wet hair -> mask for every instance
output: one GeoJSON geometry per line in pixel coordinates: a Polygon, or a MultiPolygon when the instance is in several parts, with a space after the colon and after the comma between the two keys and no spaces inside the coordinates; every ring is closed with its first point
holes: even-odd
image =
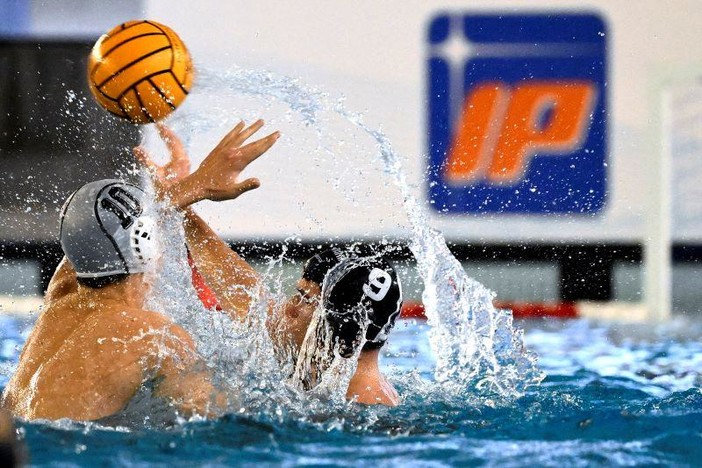
{"type": "Polygon", "coordinates": [[[400,282],[393,267],[382,255],[360,256],[352,252],[346,252],[339,249],[329,249],[314,256],[308,260],[303,270],[303,278],[320,284],[322,289],[322,303],[325,313],[325,321],[331,330],[334,342],[338,344],[340,354],[344,357],[350,357],[357,348],[365,331],[365,342],[362,351],[381,349],[400,312],[402,301],[402,294],[400,282]]]}
{"type": "Polygon", "coordinates": [[[125,273],[121,274],[118,274],[100,277],[96,277],[92,278],[88,277],[77,277],[77,281],[80,285],[95,289],[98,289],[112,284],[116,284],[120,282],[125,279],[129,275],[125,273]]]}

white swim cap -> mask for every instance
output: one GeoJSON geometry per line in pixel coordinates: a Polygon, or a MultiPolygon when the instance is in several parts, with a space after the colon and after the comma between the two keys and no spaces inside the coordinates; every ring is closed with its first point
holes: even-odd
{"type": "Polygon", "coordinates": [[[112,179],[107,179],[86,184],[71,195],[63,206],[60,216],[60,240],[62,248],[80,278],[97,278],[119,274],[128,274],[145,272],[147,266],[157,255],[157,249],[154,221],[143,214],[146,203],[144,191],[135,185],[112,179]]]}

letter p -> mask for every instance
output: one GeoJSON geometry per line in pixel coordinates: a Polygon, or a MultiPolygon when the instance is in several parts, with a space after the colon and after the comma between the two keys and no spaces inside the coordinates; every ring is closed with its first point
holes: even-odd
{"type": "Polygon", "coordinates": [[[486,171],[486,178],[494,183],[512,184],[521,180],[531,159],[537,154],[551,154],[568,153],[576,150],[582,145],[588,129],[596,94],[594,84],[583,82],[532,82],[515,88],[505,114],[503,126],[496,142],[493,157],[486,171]]]}

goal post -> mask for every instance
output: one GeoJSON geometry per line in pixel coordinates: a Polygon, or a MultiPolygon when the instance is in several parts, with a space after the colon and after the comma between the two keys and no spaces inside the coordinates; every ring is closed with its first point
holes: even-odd
{"type": "MultiPolygon", "coordinates": [[[[661,72],[653,82],[650,95],[651,111],[651,135],[649,158],[645,161],[648,171],[647,183],[648,191],[645,208],[645,226],[643,244],[644,288],[643,295],[649,321],[666,321],[672,316],[672,264],[673,228],[675,221],[681,219],[680,214],[690,210],[680,205],[685,200],[674,198],[674,193],[681,190],[673,181],[675,165],[693,158],[702,159],[702,65],[680,69],[671,68],[661,72]],[[680,145],[681,139],[698,140],[700,153],[689,153],[690,145],[680,145]]],[[[699,167],[702,176],[702,163],[699,167]]]]}

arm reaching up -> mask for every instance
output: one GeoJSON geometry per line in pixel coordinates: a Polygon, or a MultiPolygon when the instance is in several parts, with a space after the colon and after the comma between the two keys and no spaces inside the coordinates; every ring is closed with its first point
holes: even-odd
{"type": "MultiPolygon", "coordinates": [[[[260,185],[257,179],[247,179],[242,182],[235,181],[239,174],[252,162],[263,154],[278,138],[278,132],[244,146],[245,141],[264,125],[260,120],[246,128],[242,122],[231,131],[203,162],[195,173],[188,175],[189,159],[184,147],[176,134],[163,125],[159,125],[159,132],[170,151],[170,161],[162,167],[156,166],[142,148],[135,148],[135,156],[151,173],[158,192],[169,199],[174,206],[182,208],[194,200],[198,200],[206,192],[206,198],[214,200],[232,199],[260,185]],[[209,187],[206,191],[200,187],[209,187]]],[[[235,252],[189,207],[185,212],[185,231],[188,248],[195,265],[207,284],[214,292],[220,306],[236,320],[245,319],[252,301],[257,295],[260,278],[253,268],[235,252]]]]}
{"type": "Polygon", "coordinates": [[[206,284],[213,290],[221,308],[236,320],[244,320],[252,302],[258,296],[260,277],[252,267],[223,241],[219,237],[193,210],[187,209],[185,215],[185,231],[188,248],[198,270],[205,280],[206,284]]]}

